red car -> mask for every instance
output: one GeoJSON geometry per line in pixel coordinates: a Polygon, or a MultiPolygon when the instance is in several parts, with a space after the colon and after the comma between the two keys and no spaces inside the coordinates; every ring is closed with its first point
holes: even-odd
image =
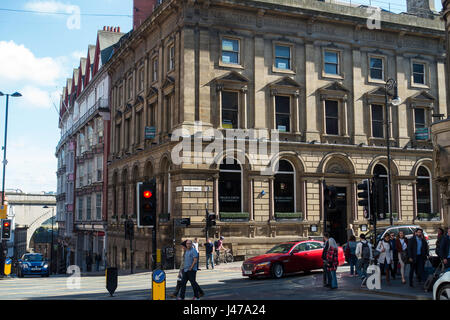
{"type": "MultiPolygon", "coordinates": [[[[251,278],[255,278],[259,276],[271,276],[275,278],[280,278],[285,274],[302,271],[306,272],[312,270],[323,268],[322,254],[323,250],[323,242],[312,240],[289,242],[279,244],[271,249],[265,254],[261,255],[245,260],[242,266],[242,274],[251,278]]],[[[343,265],[345,261],[343,248],[339,246],[338,255],[339,265],[343,265]]]]}

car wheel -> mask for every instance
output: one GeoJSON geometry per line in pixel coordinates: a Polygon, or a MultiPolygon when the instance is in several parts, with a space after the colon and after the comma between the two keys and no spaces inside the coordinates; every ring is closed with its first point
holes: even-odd
{"type": "Polygon", "coordinates": [[[436,297],[437,300],[450,300],[450,284],[446,284],[442,286],[441,286],[438,291],[436,297]]]}
{"type": "Polygon", "coordinates": [[[283,266],[279,263],[275,263],[272,267],[272,275],[273,277],[278,279],[282,277],[284,273],[283,266]]]}

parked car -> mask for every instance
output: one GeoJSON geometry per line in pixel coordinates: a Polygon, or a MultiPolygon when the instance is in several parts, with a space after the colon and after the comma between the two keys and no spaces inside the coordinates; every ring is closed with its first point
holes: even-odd
{"type": "MultiPolygon", "coordinates": [[[[242,272],[243,276],[247,276],[253,279],[260,276],[271,276],[275,278],[281,278],[284,274],[294,273],[302,271],[307,272],[317,269],[322,269],[323,265],[322,256],[324,242],[313,240],[307,240],[305,241],[297,241],[282,243],[275,246],[264,254],[245,260],[242,266],[242,272]]],[[[338,247],[338,255],[339,265],[343,265],[345,261],[342,247],[338,247]]]]}
{"type": "Polygon", "coordinates": [[[22,259],[18,260],[18,277],[23,277],[26,275],[40,275],[43,277],[48,277],[50,272],[48,261],[44,259],[42,255],[37,253],[29,253],[23,255],[22,259]]]}
{"type": "Polygon", "coordinates": [[[441,275],[441,277],[437,280],[433,286],[433,299],[436,300],[450,300],[450,270],[441,275]]]}
{"type": "MultiPolygon", "coordinates": [[[[422,228],[418,225],[397,225],[393,226],[390,226],[377,228],[376,236],[376,240],[377,244],[383,238],[386,233],[390,233],[393,232],[396,237],[399,232],[399,231],[403,231],[405,235],[405,237],[409,239],[413,237],[414,231],[418,228],[422,228]]],[[[366,234],[366,238],[372,240],[373,238],[373,229],[366,234]]],[[[424,231],[423,234],[428,242],[429,238],[428,234],[424,231]]]]}

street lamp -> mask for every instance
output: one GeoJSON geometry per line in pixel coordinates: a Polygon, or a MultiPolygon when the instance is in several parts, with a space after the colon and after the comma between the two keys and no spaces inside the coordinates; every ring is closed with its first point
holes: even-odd
{"type": "MultiPolygon", "coordinates": [[[[6,100],[5,123],[5,129],[4,144],[3,148],[4,152],[3,161],[3,166],[2,189],[2,198],[1,203],[2,207],[4,205],[5,193],[5,171],[7,162],[6,157],[7,135],[8,112],[8,108],[9,96],[14,97],[19,97],[23,96],[20,93],[16,92],[12,94],[5,94],[0,91],[0,96],[2,96],[6,95],[6,100]]],[[[6,249],[6,240],[2,240],[0,243],[1,243],[0,250],[0,275],[3,276],[3,268],[6,257],[4,250],[5,247],[6,249]]]]}
{"type": "Polygon", "coordinates": [[[4,152],[3,163],[3,170],[2,191],[2,200],[1,205],[4,205],[5,189],[5,171],[7,162],[6,158],[7,134],[8,114],[8,108],[9,96],[14,97],[19,97],[23,96],[20,93],[16,92],[12,94],[5,94],[0,91],[0,96],[2,96],[6,95],[6,101],[5,122],[5,129],[4,144],[3,148],[4,152]]]}
{"type": "MultiPolygon", "coordinates": [[[[51,241],[50,258],[50,274],[53,274],[53,252],[54,234],[54,207],[52,207],[52,214],[51,219],[52,223],[51,236],[51,241]]],[[[42,208],[46,209],[50,208],[46,205],[42,208]]]]}
{"type": "Polygon", "coordinates": [[[398,97],[398,90],[396,81],[391,78],[386,81],[385,86],[385,103],[386,125],[386,139],[387,155],[388,177],[387,181],[388,193],[388,206],[390,218],[390,225],[393,225],[392,202],[391,185],[391,168],[390,145],[390,125],[389,108],[388,110],[389,104],[396,106],[401,105],[401,98],[398,97]],[[395,90],[392,98],[389,103],[388,94],[389,90],[395,90]]]}

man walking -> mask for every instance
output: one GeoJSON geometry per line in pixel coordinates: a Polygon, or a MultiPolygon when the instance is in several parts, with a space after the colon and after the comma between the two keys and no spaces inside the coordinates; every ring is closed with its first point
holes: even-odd
{"type": "Polygon", "coordinates": [[[367,270],[370,263],[373,259],[372,251],[372,247],[370,243],[366,240],[366,235],[361,233],[360,236],[360,241],[357,245],[355,253],[358,259],[357,265],[358,273],[359,273],[362,280],[363,280],[363,284],[367,277],[367,270]]]}
{"type": "Polygon", "coordinates": [[[184,260],[183,278],[182,279],[180,293],[180,300],[184,300],[185,296],[186,286],[188,280],[190,282],[194,292],[194,300],[198,300],[200,297],[199,291],[200,287],[196,281],[196,276],[198,257],[198,253],[193,246],[191,240],[186,240],[186,250],[184,260]]]}
{"type": "Polygon", "coordinates": [[[195,237],[192,243],[193,247],[194,247],[198,254],[197,267],[197,271],[199,271],[200,270],[199,265],[199,246],[198,239],[199,238],[195,237]]]}
{"type": "Polygon", "coordinates": [[[389,242],[393,253],[393,264],[392,262],[391,267],[392,279],[396,280],[395,279],[395,278],[397,271],[399,261],[398,258],[398,252],[396,248],[396,242],[395,235],[392,231],[390,234],[390,238],[389,242]]]}
{"type": "Polygon", "coordinates": [[[423,236],[423,230],[420,228],[418,228],[415,235],[409,240],[408,245],[408,255],[410,263],[409,284],[413,288],[413,276],[415,271],[418,277],[419,282],[425,281],[425,272],[424,270],[425,262],[429,254],[429,250],[427,242],[423,236]]]}
{"type": "Polygon", "coordinates": [[[448,227],[447,230],[447,234],[442,236],[442,237],[439,248],[440,255],[443,259],[444,265],[445,263],[445,268],[450,268],[450,227],[448,227]]]}
{"type": "Polygon", "coordinates": [[[214,268],[214,261],[213,257],[214,251],[214,245],[209,237],[206,243],[205,242],[206,260],[206,269],[209,269],[209,263],[211,263],[211,266],[213,270],[214,268]]]}

